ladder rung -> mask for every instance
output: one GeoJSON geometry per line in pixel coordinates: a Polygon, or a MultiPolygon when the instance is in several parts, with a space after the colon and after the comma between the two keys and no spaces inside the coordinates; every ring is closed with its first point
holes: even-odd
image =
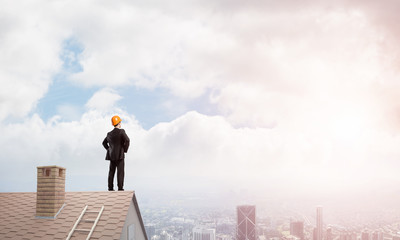
{"type": "Polygon", "coordinates": [[[80,221],[89,222],[95,222],[95,219],[83,219],[80,221]]]}
{"type": "Polygon", "coordinates": [[[89,229],[75,229],[75,231],[88,232],[92,231],[89,229]]]}

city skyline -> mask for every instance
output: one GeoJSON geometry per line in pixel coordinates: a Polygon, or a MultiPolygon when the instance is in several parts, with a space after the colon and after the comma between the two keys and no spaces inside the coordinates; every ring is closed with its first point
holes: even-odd
{"type": "MultiPolygon", "coordinates": [[[[156,228],[155,232],[161,233],[165,235],[164,231],[168,230],[170,234],[168,240],[177,239],[191,239],[195,237],[195,232],[202,232],[205,228],[212,232],[217,240],[238,240],[246,236],[238,234],[238,230],[246,219],[256,218],[250,222],[255,222],[255,224],[250,224],[252,231],[254,226],[257,233],[255,236],[257,240],[263,240],[267,239],[274,240],[297,240],[301,239],[310,240],[315,239],[315,230],[317,226],[317,221],[308,221],[311,219],[318,219],[315,210],[318,206],[313,207],[313,213],[306,214],[297,212],[301,210],[287,209],[282,205],[279,207],[272,205],[242,205],[227,207],[223,209],[219,208],[212,209],[198,208],[193,212],[194,208],[189,212],[184,212],[175,206],[160,206],[147,213],[146,218],[152,229],[156,228]],[[158,214],[161,209],[165,212],[165,222],[159,223],[160,219],[154,218],[152,214],[158,214]],[[281,209],[280,214],[272,214],[264,210],[281,209]],[[261,213],[253,214],[256,208],[261,209],[261,213]],[[187,235],[187,232],[193,232],[193,235],[187,235]],[[178,215],[181,216],[179,218],[173,217],[178,215]]],[[[355,219],[351,222],[333,221],[324,221],[324,227],[323,240],[398,240],[399,234],[399,229],[398,227],[400,208],[391,211],[391,219],[382,215],[378,216],[370,215],[365,219],[355,219]]],[[[332,220],[331,214],[336,215],[342,215],[334,211],[328,211],[330,214],[323,214],[332,220]]],[[[348,213],[347,217],[355,214],[353,213],[348,213]]],[[[159,240],[156,236],[153,240],[159,240]]],[[[368,212],[368,208],[363,211],[368,212]]],[[[242,233],[247,232],[243,229],[242,233]]]]}

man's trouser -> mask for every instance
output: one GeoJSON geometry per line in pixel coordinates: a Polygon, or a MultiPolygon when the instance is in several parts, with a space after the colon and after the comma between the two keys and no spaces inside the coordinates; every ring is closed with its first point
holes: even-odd
{"type": "Polygon", "coordinates": [[[113,190],[114,188],[114,183],[113,185],[114,179],[114,177],[116,169],[117,169],[117,176],[118,190],[123,190],[124,180],[124,159],[116,161],[110,161],[109,171],[108,180],[108,190],[113,190]]]}

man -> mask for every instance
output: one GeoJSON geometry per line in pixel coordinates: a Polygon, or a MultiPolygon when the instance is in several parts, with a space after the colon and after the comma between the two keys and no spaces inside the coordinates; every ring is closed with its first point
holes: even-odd
{"type": "Polygon", "coordinates": [[[118,191],[124,191],[123,187],[124,183],[124,162],[125,154],[128,150],[130,142],[129,138],[123,129],[121,129],[121,119],[118,115],[114,115],[111,120],[114,129],[108,133],[102,144],[107,151],[105,160],[110,160],[108,180],[108,191],[114,191],[114,183],[113,185],[114,179],[115,171],[117,168],[117,175],[118,191]]]}

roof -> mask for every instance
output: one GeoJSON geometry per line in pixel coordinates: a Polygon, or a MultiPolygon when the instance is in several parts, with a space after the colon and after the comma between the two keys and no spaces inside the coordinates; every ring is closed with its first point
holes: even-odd
{"type": "MultiPolygon", "coordinates": [[[[65,205],[55,219],[45,219],[35,217],[36,203],[36,193],[0,193],[0,239],[39,239],[43,240],[50,239],[65,239],[69,233],[86,205],[88,205],[87,211],[99,211],[104,204],[104,210],[99,221],[96,226],[91,239],[119,239],[124,225],[130,204],[133,203],[139,215],[141,228],[144,230],[143,223],[140,214],[134,191],[116,191],[114,192],[66,192],[65,199],[65,205]]],[[[82,236],[88,236],[83,234],[82,236]]]]}

